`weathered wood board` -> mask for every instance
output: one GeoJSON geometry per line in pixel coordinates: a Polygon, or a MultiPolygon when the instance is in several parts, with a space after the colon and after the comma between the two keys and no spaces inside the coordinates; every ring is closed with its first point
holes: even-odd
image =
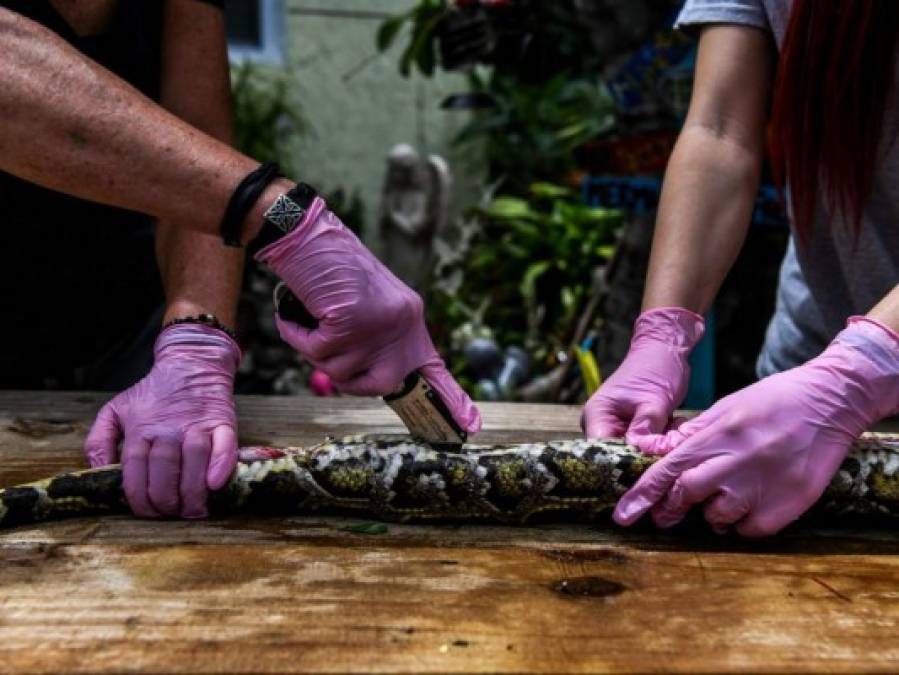
{"type": "MultiPolygon", "coordinates": [[[[899,534],[881,530],[794,530],[767,542],[747,542],[700,533],[660,534],[647,527],[631,532],[612,527],[545,525],[528,528],[390,525],[386,533],[368,536],[343,529],[356,522],[331,517],[249,518],[204,522],[149,522],[117,517],[62,522],[0,533],[0,672],[348,672],[594,672],[598,671],[767,672],[822,670],[897,672],[899,662],[899,534]]],[[[0,484],[7,485],[81,466],[80,442],[102,397],[89,394],[0,393],[0,484]]],[[[245,398],[239,401],[245,442],[308,443],[330,434],[400,430],[396,417],[379,403],[341,400],[245,398]]],[[[484,440],[533,440],[577,436],[579,411],[573,407],[483,405],[487,425],[484,440]]]]}

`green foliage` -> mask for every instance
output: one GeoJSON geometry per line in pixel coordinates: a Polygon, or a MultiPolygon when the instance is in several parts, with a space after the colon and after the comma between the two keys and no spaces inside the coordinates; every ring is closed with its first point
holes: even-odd
{"type": "MultiPolygon", "coordinates": [[[[494,106],[474,112],[472,121],[457,135],[456,144],[476,143],[485,146],[491,180],[503,179],[505,191],[524,195],[534,181],[559,181],[576,168],[574,152],[588,141],[611,131],[616,123],[614,101],[595,75],[601,68],[576,6],[572,0],[559,0],[554,2],[534,3],[523,16],[531,53],[524,62],[507,59],[489,70],[473,71],[470,77],[472,92],[487,95],[494,106]]],[[[407,76],[415,66],[425,76],[433,75],[437,62],[437,41],[439,24],[453,9],[449,0],[419,0],[411,9],[382,23],[376,35],[377,48],[384,53],[397,42],[407,26],[411,27],[409,39],[400,57],[399,70],[407,76]]]]}
{"type": "Polygon", "coordinates": [[[430,302],[431,321],[434,326],[457,326],[466,322],[480,323],[491,328],[501,345],[522,344],[539,360],[561,348],[567,348],[581,311],[591,293],[594,269],[607,260],[614,248],[616,232],[622,221],[621,212],[582,205],[579,195],[564,187],[550,184],[536,184],[530,187],[528,199],[500,195],[475,211],[468,236],[459,238],[443,250],[452,251],[451,258],[438,261],[430,302]]]}
{"type": "Polygon", "coordinates": [[[379,51],[384,52],[391,48],[407,24],[411,26],[411,36],[408,44],[403,50],[398,67],[402,75],[408,77],[415,68],[424,75],[429,77],[434,74],[437,64],[437,28],[449,9],[448,0],[421,0],[418,4],[406,13],[390,18],[381,24],[376,36],[376,44],[379,51]]]}
{"type": "MultiPolygon", "coordinates": [[[[512,43],[488,57],[494,65],[475,69],[470,76],[472,93],[485,94],[477,99],[492,101],[492,106],[476,110],[455,140],[457,145],[471,144],[484,149],[492,192],[502,185],[502,193],[458,221],[448,238],[435,246],[436,263],[428,298],[429,319],[437,343],[450,349],[450,367],[463,383],[470,385],[459,349],[474,335],[494,337],[501,346],[519,345],[528,350],[540,370],[547,356],[569,347],[578,322],[594,288],[594,271],[612,256],[622,213],[584,206],[579,194],[563,186],[577,169],[575,152],[589,141],[612,131],[616,124],[614,101],[595,74],[602,70],[574,0],[530,3],[525,11],[510,19],[523,21],[520,53],[512,43]]],[[[404,76],[416,69],[426,76],[435,71],[439,24],[453,8],[448,0],[419,0],[408,12],[383,22],[375,39],[382,53],[409,35],[398,64],[404,76]]]]}
{"type": "Polygon", "coordinates": [[[364,522],[358,524],[350,525],[338,528],[340,530],[357,534],[372,535],[379,535],[389,533],[389,527],[385,523],[377,522],[364,522]]]}
{"type": "Polygon", "coordinates": [[[576,168],[574,151],[588,141],[610,131],[616,123],[613,101],[603,85],[591,80],[573,79],[563,74],[541,83],[524,83],[507,74],[496,72],[488,80],[474,74],[471,79],[475,91],[489,93],[495,101],[494,107],[476,112],[472,120],[457,136],[456,143],[481,142],[485,144],[491,175],[505,179],[504,189],[523,194],[533,181],[561,179],[576,168]]]}
{"type": "Polygon", "coordinates": [[[285,173],[291,174],[290,158],[284,152],[284,137],[293,134],[303,134],[307,129],[307,125],[299,107],[288,99],[286,79],[266,72],[249,62],[244,62],[234,68],[232,75],[232,92],[236,146],[241,152],[262,162],[274,161],[279,163],[285,173]]]}

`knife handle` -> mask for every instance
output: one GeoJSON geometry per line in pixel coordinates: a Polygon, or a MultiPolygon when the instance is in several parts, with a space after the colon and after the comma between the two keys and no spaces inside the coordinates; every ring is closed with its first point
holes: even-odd
{"type": "Polygon", "coordinates": [[[276,314],[286,321],[290,321],[310,330],[318,327],[319,323],[318,319],[312,315],[306,307],[291,291],[284,282],[279,282],[274,290],[273,299],[276,314]]]}

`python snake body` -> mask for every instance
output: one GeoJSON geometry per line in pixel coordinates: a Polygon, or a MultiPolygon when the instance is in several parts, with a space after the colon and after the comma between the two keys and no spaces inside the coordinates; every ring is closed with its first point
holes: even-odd
{"type": "MultiPolygon", "coordinates": [[[[392,521],[435,519],[458,520],[478,519],[507,523],[523,523],[537,512],[594,516],[610,508],[655,460],[618,440],[571,440],[528,444],[487,446],[467,445],[459,452],[446,452],[401,436],[355,436],[306,448],[243,448],[231,483],[210,498],[212,514],[270,511],[297,513],[320,511],[353,512],[392,521]]],[[[0,490],[0,529],[64,517],[126,511],[119,465],[65,474],[29,484],[0,490]]],[[[818,513],[899,516],[899,437],[868,436],[857,441],[817,506],[818,513]]]]}

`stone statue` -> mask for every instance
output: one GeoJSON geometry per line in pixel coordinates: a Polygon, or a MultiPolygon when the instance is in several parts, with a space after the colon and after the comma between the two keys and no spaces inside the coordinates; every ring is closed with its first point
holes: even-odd
{"type": "Polygon", "coordinates": [[[431,155],[426,159],[421,158],[415,148],[407,144],[399,144],[389,152],[380,216],[380,230],[385,262],[396,275],[412,288],[422,291],[428,280],[431,262],[432,245],[435,237],[447,223],[452,189],[452,177],[447,162],[437,155],[431,155]]]}

